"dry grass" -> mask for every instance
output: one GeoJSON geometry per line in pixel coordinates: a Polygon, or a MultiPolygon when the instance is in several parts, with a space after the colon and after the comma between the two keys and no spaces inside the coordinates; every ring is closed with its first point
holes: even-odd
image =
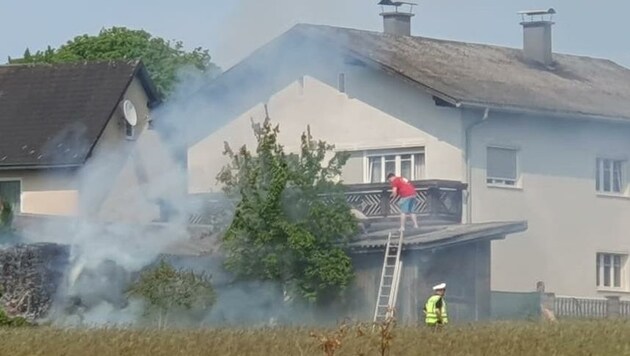
{"type": "MultiPolygon", "coordinates": [[[[149,356],[174,355],[282,355],[326,355],[323,345],[328,345],[328,355],[382,355],[383,333],[377,328],[351,326],[341,330],[314,330],[305,328],[245,329],[165,330],[121,330],[109,329],[87,330],[65,330],[49,328],[0,329],[0,355],[51,355],[145,355],[149,356]]],[[[432,331],[421,328],[394,328],[384,353],[388,355],[597,355],[630,355],[630,321],[574,321],[555,324],[533,323],[496,323],[485,325],[450,327],[441,331],[432,331]]]]}

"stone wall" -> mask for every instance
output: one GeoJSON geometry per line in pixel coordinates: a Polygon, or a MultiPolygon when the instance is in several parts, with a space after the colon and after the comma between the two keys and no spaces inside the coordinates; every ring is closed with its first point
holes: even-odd
{"type": "Polygon", "coordinates": [[[34,320],[46,315],[50,308],[54,297],[68,264],[69,246],[49,243],[41,243],[39,244],[19,244],[0,249],[0,286],[3,292],[0,302],[7,313],[13,316],[21,316],[29,320],[34,320]]]}

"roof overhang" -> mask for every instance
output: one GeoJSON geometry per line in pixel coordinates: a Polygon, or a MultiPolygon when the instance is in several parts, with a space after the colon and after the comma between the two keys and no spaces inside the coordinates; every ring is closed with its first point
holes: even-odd
{"type": "Polygon", "coordinates": [[[148,107],[153,108],[157,106],[162,103],[162,98],[154,83],[149,74],[145,66],[140,59],[137,64],[134,72],[134,76],[137,76],[146,92],[149,99],[148,107]]]}
{"type": "MultiPolygon", "coordinates": [[[[459,108],[480,109],[489,109],[507,113],[520,114],[526,114],[538,116],[551,117],[561,119],[568,119],[588,121],[595,121],[599,122],[604,121],[612,123],[626,124],[630,124],[630,118],[606,116],[586,113],[572,112],[553,111],[535,108],[520,107],[511,105],[505,105],[493,103],[484,103],[468,101],[457,101],[454,105],[459,108]]],[[[441,96],[435,95],[444,100],[441,96]]]]}
{"type": "MultiPolygon", "coordinates": [[[[405,233],[403,243],[403,250],[425,250],[449,247],[455,245],[483,241],[504,239],[507,235],[522,232],[527,230],[527,221],[512,221],[510,222],[496,222],[446,225],[429,227],[415,231],[411,230],[405,233]]],[[[350,243],[349,248],[352,253],[365,253],[379,251],[385,248],[388,234],[395,230],[384,230],[382,231],[372,232],[363,236],[359,240],[350,243]]]]}
{"type": "Polygon", "coordinates": [[[77,168],[82,166],[82,164],[62,164],[58,165],[10,165],[4,166],[0,165],[0,171],[21,170],[29,170],[52,169],[58,169],[77,168]]]}

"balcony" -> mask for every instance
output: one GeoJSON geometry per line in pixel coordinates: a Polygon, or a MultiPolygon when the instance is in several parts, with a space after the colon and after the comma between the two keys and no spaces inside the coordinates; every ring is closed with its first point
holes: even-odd
{"type": "MultiPolygon", "coordinates": [[[[414,211],[423,223],[437,224],[462,223],[462,213],[463,191],[467,188],[466,184],[457,181],[437,180],[422,180],[412,182],[416,188],[417,203],[414,211]]],[[[387,183],[377,183],[375,184],[357,184],[345,185],[346,189],[345,193],[348,203],[355,209],[361,212],[371,220],[378,220],[390,218],[397,218],[401,212],[397,204],[399,197],[391,198],[391,186],[387,183]]]]}

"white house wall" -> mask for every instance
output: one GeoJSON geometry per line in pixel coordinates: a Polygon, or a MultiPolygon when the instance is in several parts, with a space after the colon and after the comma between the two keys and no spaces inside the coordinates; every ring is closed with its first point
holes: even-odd
{"type": "MultiPolygon", "coordinates": [[[[493,244],[492,255],[492,286],[493,290],[533,291],[537,281],[543,281],[547,289],[558,294],[583,296],[624,295],[628,294],[596,290],[596,252],[615,252],[627,254],[630,250],[630,201],[629,197],[606,197],[597,195],[595,185],[596,160],[598,156],[626,159],[630,158],[630,127],[624,126],[560,121],[556,119],[536,119],[529,117],[510,117],[491,114],[488,121],[475,128],[472,138],[473,222],[496,220],[528,220],[528,231],[502,242],[493,244]],[[520,177],[519,188],[495,188],[486,186],[486,149],[488,145],[518,148],[517,160],[520,177]]],[[[626,288],[630,285],[630,273],[623,276],[626,288]]]]}
{"type": "MultiPolygon", "coordinates": [[[[324,140],[335,145],[338,150],[352,151],[352,156],[345,169],[343,176],[345,183],[363,183],[364,151],[371,150],[409,147],[425,147],[426,155],[427,178],[434,178],[462,180],[462,154],[460,149],[462,140],[461,121],[457,110],[435,107],[430,96],[413,87],[401,86],[399,81],[370,69],[358,69],[346,72],[346,93],[341,93],[331,82],[337,81],[337,72],[315,73],[322,76],[323,82],[310,76],[304,77],[303,82],[297,81],[272,96],[268,102],[269,115],[272,121],[280,125],[280,141],[290,151],[297,151],[301,134],[309,124],[314,138],[324,140]]],[[[228,161],[221,154],[226,140],[235,149],[245,144],[249,147],[255,147],[255,141],[251,127],[251,119],[258,123],[264,119],[264,106],[260,103],[220,128],[190,148],[188,157],[189,173],[189,192],[194,193],[217,191],[216,175],[228,161]]]]}

